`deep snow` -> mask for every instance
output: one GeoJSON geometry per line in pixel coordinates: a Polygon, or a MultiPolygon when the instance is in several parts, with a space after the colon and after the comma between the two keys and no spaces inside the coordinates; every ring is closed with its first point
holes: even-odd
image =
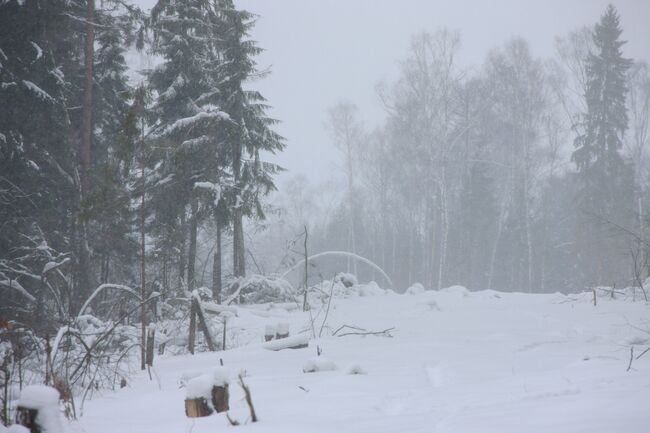
{"type": "MultiPolygon", "coordinates": [[[[469,292],[459,287],[436,291],[417,291],[402,295],[371,290],[357,292],[370,295],[334,299],[323,336],[346,324],[371,330],[393,328],[391,336],[330,336],[311,341],[308,349],[272,351],[263,349],[264,323],[251,322],[259,338],[247,346],[222,352],[156,358],[152,381],[145,372],[131,379],[128,388],[115,392],[107,392],[86,402],[81,419],[68,427],[74,432],[101,433],[200,433],[228,431],[300,433],[311,432],[444,432],[645,433],[650,431],[650,354],[634,362],[632,371],[627,372],[630,344],[638,343],[637,353],[650,344],[650,307],[641,301],[600,299],[594,308],[590,293],[571,295],[537,295],[489,291],[469,292]],[[240,371],[250,388],[259,423],[230,427],[224,413],[198,419],[187,419],[184,412],[185,389],[180,387],[180,378],[188,372],[211,372],[221,360],[231,373],[230,416],[244,422],[249,414],[236,378],[240,371]],[[305,374],[302,368],[317,356],[317,347],[338,369],[305,374]],[[354,369],[366,374],[347,374],[354,369]]],[[[288,322],[292,335],[311,328],[307,312],[275,310],[268,323],[288,322]]],[[[324,312],[314,321],[317,335],[324,312]]]]}

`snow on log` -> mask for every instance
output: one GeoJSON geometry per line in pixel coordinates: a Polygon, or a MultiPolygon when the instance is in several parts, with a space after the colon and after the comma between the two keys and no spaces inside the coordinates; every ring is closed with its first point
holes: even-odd
{"type": "Polygon", "coordinates": [[[281,339],[269,341],[263,344],[263,348],[274,351],[278,351],[286,349],[297,349],[304,348],[308,347],[310,339],[309,334],[301,334],[281,339]]]}

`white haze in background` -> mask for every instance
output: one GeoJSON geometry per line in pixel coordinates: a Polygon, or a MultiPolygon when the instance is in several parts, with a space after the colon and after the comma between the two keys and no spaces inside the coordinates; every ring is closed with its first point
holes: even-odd
{"type": "MultiPolygon", "coordinates": [[[[269,113],[283,122],[276,129],[287,138],[287,149],[271,159],[289,170],[279,176],[277,184],[281,186],[285,180],[298,174],[304,174],[308,180],[318,183],[342,176],[338,161],[340,157],[323,125],[327,118],[327,109],[343,99],[358,104],[368,130],[380,123],[383,116],[383,109],[375,87],[382,82],[390,83],[395,78],[400,61],[406,56],[412,35],[422,31],[432,32],[443,27],[459,31],[461,35],[460,65],[480,66],[491,49],[499,47],[512,36],[521,36],[529,42],[533,56],[546,58],[554,55],[554,37],[564,35],[583,26],[596,23],[608,4],[613,3],[620,13],[624,39],[629,41],[624,47],[625,56],[650,61],[650,0],[528,0],[456,0],[452,1],[414,0],[235,0],[236,5],[259,15],[259,20],[253,30],[253,37],[265,51],[257,58],[260,69],[271,68],[271,74],[255,84],[274,108],[269,113]]],[[[152,62],[133,55],[130,63],[137,68],[150,66],[152,62]]],[[[145,10],[155,4],[155,0],[135,0],[145,10]]]]}

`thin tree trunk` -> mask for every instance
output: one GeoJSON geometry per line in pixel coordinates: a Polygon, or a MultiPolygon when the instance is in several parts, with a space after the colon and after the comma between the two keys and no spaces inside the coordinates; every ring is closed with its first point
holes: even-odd
{"type": "Polygon", "coordinates": [[[179,253],[179,287],[182,288],[184,283],[186,266],[185,246],[186,244],[186,224],[185,209],[183,209],[181,214],[180,229],[182,231],[181,242],[179,253]]]}
{"type": "Polygon", "coordinates": [[[219,217],[217,215],[216,222],[216,245],[213,260],[212,278],[213,282],[213,296],[218,304],[222,303],[221,302],[222,281],[222,274],[221,241],[221,222],[219,217]]]}
{"type": "Polygon", "coordinates": [[[193,197],[191,201],[191,214],[190,219],[189,244],[187,270],[187,282],[189,291],[195,289],[195,268],[197,244],[198,202],[197,198],[193,197]]]}
{"type": "Polygon", "coordinates": [[[140,261],[141,309],[140,313],[141,317],[141,370],[146,369],[146,309],[144,301],[146,294],[145,256],[145,221],[146,217],[145,208],[145,204],[146,200],[145,191],[146,180],[145,175],[145,157],[144,134],[144,125],[142,125],[141,152],[141,195],[140,222],[140,261]]]}
{"type": "Polygon", "coordinates": [[[81,148],[82,164],[81,182],[82,186],[82,192],[85,196],[88,193],[90,184],[89,178],[91,167],[92,125],[93,87],[94,42],[94,0],[87,0],[87,4],[86,23],[85,28],[86,32],[85,37],[85,74],[83,104],[82,123],[82,144],[81,148]]]}

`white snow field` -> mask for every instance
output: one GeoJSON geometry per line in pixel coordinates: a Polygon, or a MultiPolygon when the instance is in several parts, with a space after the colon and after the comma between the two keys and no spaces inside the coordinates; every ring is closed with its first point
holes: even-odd
{"type": "MultiPolygon", "coordinates": [[[[590,292],[577,295],[504,293],[493,291],[470,292],[460,286],[439,291],[417,291],[402,295],[382,290],[357,290],[355,295],[333,300],[323,337],[303,349],[267,350],[262,343],[266,324],[289,323],[292,336],[311,327],[308,313],[271,308],[264,319],[241,310],[240,318],[250,317],[259,337],[244,347],[220,352],[178,356],[163,356],[156,359],[153,381],[143,372],[130,379],[129,386],[116,392],[106,392],[85,403],[82,417],[68,426],[72,432],[103,433],[213,433],[222,431],[302,433],[313,432],[422,432],[575,433],[650,432],[650,354],[635,361],[627,372],[631,344],[636,344],[636,355],[650,345],[650,306],[643,301],[600,299],[594,308],[590,292]],[[231,427],[224,413],[191,419],[184,416],[185,389],[178,384],[186,371],[209,373],[221,360],[230,371],[230,416],[244,424],[249,413],[236,377],[243,370],[260,422],[231,427]],[[359,335],[329,336],[343,324],[379,332],[392,327],[391,336],[359,335]],[[303,367],[317,358],[317,344],[330,368],[304,374],[303,367]]],[[[318,335],[324,311],[314,321],[318,335]]],[[[339,335],[355,330],[339,330],[339,335]]]]}

